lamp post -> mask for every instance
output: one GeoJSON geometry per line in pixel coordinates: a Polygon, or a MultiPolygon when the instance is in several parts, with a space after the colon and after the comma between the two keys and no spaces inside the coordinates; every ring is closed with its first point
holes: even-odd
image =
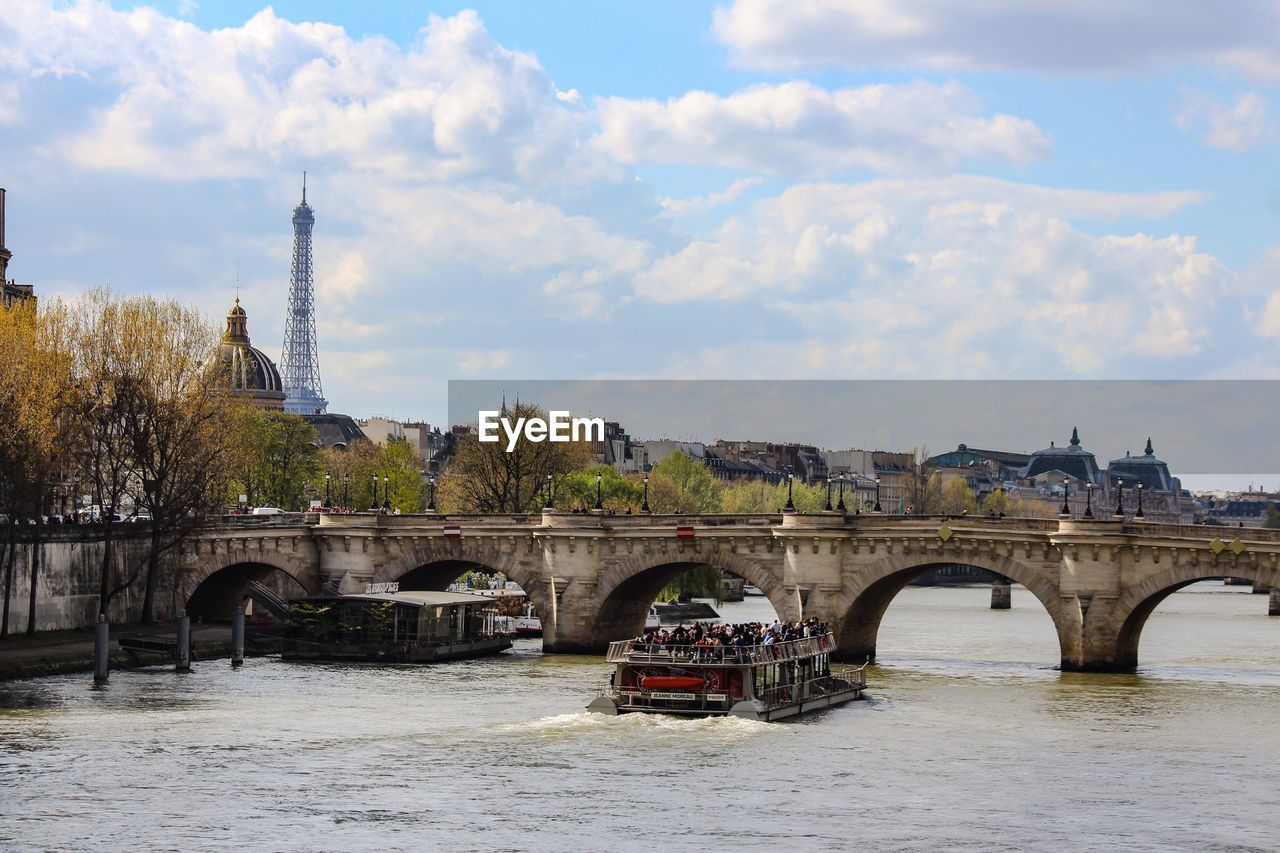
{"type": "Polygon", "coordinates": [[[788,490],[788,497],[784,509],[787,511],[795,511],[795,507],[792,495],[793,481],[794,477],[790,466],[787,466],[785,470],[785,476],[787,480],[788,490]]]}
{"type": "Polygon", "coordinates": [[[429,479],[429,499],[427,507],[427,510],[431,512],[436,512],[435,494],[436,480],[433,474],[429,479]]]}
{"type": "Polygon", "coordinates": [[[383,475],[384,494],[383,509],[388,511],[392,508],[389,499],[389,476],[385,474],[383,475]]]}
{"type": "Polygon", "coordinates": [[[1062,506],[1060,510],[1060,516],[1069,517],[1071,513],[1068,501],[1069,487],[1069,478],[1064,477],[1063,484],[1064,497],[1062,506]]]}
{"type": "Polygon", "coordinates": [[[880,491],[881,479],[878,474],[875,478],[875,490],[876,498],[873,510],[874,513],[881,513],[883,512],[880,501],[880,491]]]}
{"type": "Polygon", "coordinates": [[[1087,501],[1085,510],[1082,517],[1085,519],[1093,519],[1093,515],[1091,501],[1091,496],[1094,485],[1091,481],[1086,484],[1086,491],[1087,501]]]}
{"type": "Polygon", "coordinates": [[[646,473],[643,478],[643,482],[644,490],[642,507],[641,508],[642,512],[650,512],[649,502],[648,501],[649,481],[649,477],[646,473]]]}
{"type": "Polygon", "coordinates": [[[1142,498],[1144,485],[1141,481],[1137,485],[1137,510],[1135,514],[1135,519],[1140,519],[1144,518],[1144,514],[1142,498]]]}
{"type": "Polygon", "coordinates": [[[842,513],[846,511],[846,505],[844,499],[844,491],[845,475],[841,474],[836,477],[839,484],[839,497],[836,509],[842,513]]]}
{"type": "Polygon", "coordinates": [[[327,470],[325,473],[325,496],[324,509],[332,509],[331,490],[331,473],[327,470]]]}
{"type": "Polygon", "coordinates": [[[830,512],[833,511],[832,496],[832,482],[829,475],[826,480],[826,489],[827,493],[826,498],[826,502],[824,506],[824,511],[830,512]]]}
{"type": "Polygon", "coordinates": [[[598,510],[603,510],[602,495],[602,472],[597,471],[597,498],[594,509],[598,510]]]}
{"type": "Polygon", "coordinates": [[[544,503],[544,509],[554,509],[553,492],[553,475],[549,472],[546,476],[546,493],[544,503]]]}
{"type": "Polygon", "coordinates": [[[349,485],[350,477],[349,472],[344,472],[343,477],[343,508],[345,509],[349,507],[349,485]]]}
{"type": "Polygon", "coordinates": [[[378,491],[378,477],[376,473],[371,475],[371,503],[369,509],[372,511],[377,511],[378,509],[377,495],[378,491]]]}
{"type": "Polygon", "coordinates": [[[1117,501],[1113,516],[1123,519],[1124,514],[1123,503],[1123,480],[1117,480],[1117,501]]]}

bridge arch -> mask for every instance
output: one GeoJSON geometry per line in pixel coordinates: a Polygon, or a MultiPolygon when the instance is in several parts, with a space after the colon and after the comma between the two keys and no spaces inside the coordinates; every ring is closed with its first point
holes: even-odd
{"type": "Polygon", "coordinates": [[[1005,556],[967,552],[960,558],[941,558],[935,555],[896,554],[887,556],[858,572],[851,587],[846,587],[842,594],[843,612],[834,615],[833,626],[837,636],[838,658],[851,661],[875,660],[877,636],[887,608],[897,595],[911,582],[939,567],[958,563],[984,569],[1022,585],[1031,592],[1044,607],[1053,622],[1063,660],[1074,647],[1079,624],[1072,622],[1058,590],[1056,579],[1033,566],[1005,556]]]}
{"type": "Polygon", "coordinates": [[[483,569],[492,572],[500,572],[521,586],[546,626],[554,612],[544,575],[537,567],[520,560],[513,555],[488,545],[474,546],[464,541],[448,552],[407,553],[378,567],[373,576],[373,582],[398,582],[403,590],[445,590],[450,583],[469,570],[483,569]]]}
{"type": "Polygon", "coordinates": [[[711,566],[734,573],[760,589],[770,601],[776,613],[783,615],[788,612],[788,597],[784,592],[780,572],[762,563],[733,552],[724,552],[707,557],[678,554],[656,559],[652,556],[635,557],[617,562],[601,573],[597,585],[591,616],[590,644],[596,648],[605,648],[609,642],[635,636],[642,631],[647,612],[661,589],[684,571],[701,566],[711,566]]]}
{"type": "Polygon", "coordinates": [[[206,562],[183,573],[175,589],[175,612],[184,610],[195,620],[230,621],[235,610],[241,607],[250,582],[257,582],[276,587],[275,592],[282,598],[320,593],[319,582],[312,571],[266,557],[235,555],[213,562],[206,562]]]}
{"type": "Polygon", "coordinates": [[[1224,567],[1211,564],[1183,564],[1153,575],[1128,589],[1116,603],[1110,624],[1115,627],[1113,648],[1106,651],[1117,670],[1134,670],[1138,664],[1138,649],[1141,635],[1151,614],[1166,599],[1175,592],[1199,581],[1221,578],[1225,576],[1270,584],[1274,581],[1273,572],[1252,566],[1235,565],[1224,571],[1224,567]]]}

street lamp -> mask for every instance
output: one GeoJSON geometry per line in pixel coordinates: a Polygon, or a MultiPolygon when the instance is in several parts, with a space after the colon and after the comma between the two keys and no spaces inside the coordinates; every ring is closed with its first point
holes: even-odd
{"type": "Polygon", "coordinates": [[[1082,517],[1085,519],[1092,519],[1094,516],[1092,511],[1091,496],[1094,485],[1091,481],[1086,484],[1087,505],[1082,517]]]}
{"type": "Polygon", "coordinates": [[[392,508],[389,499],[389,475],[384,474],[383,478],[384,492],[384,496],[383,509],[388,511],[392,508]]]}
{"type": "Polygon", "coordinates": [[[327,470],[325,473],[325,501],[323,505],[325,509],[332,509],[331,490],[331,473],[327,470]]]}
{"type": "Polygon", "coordinates": [[[831,479],[829,475],[826,480],[826,489],[827,491],[826,502],[823,510],[828,512],[833,511],[831,479]]]}
{"type": "Polygon", "coordinates": [[[874,513],[881,513],[883,512],[880,501],[880,493],[881,479],[879,475],[875,476],[876,498],[873,510],[874,513]]]}
{"type": "Polygon", "coordinates": [[[845,475],[841,474],[836,477],[839,484],[839,498],[836,509],[842,513],[846,511],[846,505],[844,501],[844,491],[845,475]]]}
{"type": "Polygon", "coordinates": [[[597,471],[597,499],[595,505],[595,510],[603,510],[602,495],[602,471],[597,471]]]}
{"type": "Polygon", "coordinates": [[[549,472],[546,476],[546,493],[544,505],[544,509],[554,509],[553,492],[553,475],[549,472]]]}
{"type": "Polygon", "coordinates": [[[788,497],[784,509],[787,511],[795,511],[795,507],[792,495],[793,479],[794,479],[791,466],[786,466],[784,475],[787,479],[788,491],[788,497]]]}
{"type": "Polygon", "coordinates": [[[1137,493],[1138,497],[1137,504],[1137,510],[1135,516],[1136,519],[1140,519],[1144,518],[1143,504],[1142,499],[1144,485],[1141,481],[1137,485],[1137,493]]]}
{"type": "Polygon", "coordinates": [[[1123,480],[1117,480],[1117,501],[1113,516],[1123,519],[1124,514],[1123,503],[1123,480]]]}
{"type": "Polygon", "coordinates": [[[350,477],[349,472],[343,472],[343,505],[344,509],[349,508],[349,485],[350,477]]]}
{"type": "Polygon", "coordinates": [[[435,479],[434,475],[429,477],[429,499],[427,507],[427,510],[434,513],[436,511],[435,496],[436,479],[435,479]]]}
{"type": "Polygon", "coordinates": [[[372,485],[370,511],[377,511],[378,509],[377,495],[378,491],[378,477],[376,473],[371,475],[372,485]]]}
{"type": "Polygon", "coordinates": [[[1060,515],[1069,517],[1071,513],[1068,501],[1069,487],[1069,478],[1064,477],[1063,484],[1064,497],[1062,506],[1060,510],[1060,515]]]}
{"type": "Polygon", "coordinates": [[[643,484],[644,488],[643,499],[641,510],[643,512],[650,512],[649,502],[648,501],[649,481],[649,477],[646,473],[643,478],[643,484]]]}

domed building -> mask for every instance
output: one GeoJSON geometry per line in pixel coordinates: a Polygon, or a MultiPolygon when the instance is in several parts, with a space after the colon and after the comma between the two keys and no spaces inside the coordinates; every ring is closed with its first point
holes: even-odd
{"type": "Polygon", "coordinates": [[[1127,451],[1125,457],[1112,460],[1108,466],[1108,473],[1113,479],[1125,481],[1126,488],[1141,483],[1146,490],[1175,492],[1180,491],[1180,482],[1171,475],[1166,463],[1155,456],[1151,440],[1148,436],[1143,456],[1131,456],[1127,451]]]}
{"type": "Polygon", "coordinates": [[[1033,453],[1028,463],[1019,473],[1022,479],[1033,479],[1040,475],[1059,472],[1075,480],[1102,486],[1103,478],[1094,454],[1082,449],[1077,430],[1074,426],[1068,447],[1056,447],[1052,441],[1050,447],[1033,453]]]}
{"type": "Polygon", "coordinates": [[[286,397],[277,367],[264,353],[252,346],[247,330],[247,316],[237,297],[227,316],[227,325],[220,351],[220,361],[229,381],[229,392],[234,397],[244,399],[261,408],[283,410],[286,397]]]}

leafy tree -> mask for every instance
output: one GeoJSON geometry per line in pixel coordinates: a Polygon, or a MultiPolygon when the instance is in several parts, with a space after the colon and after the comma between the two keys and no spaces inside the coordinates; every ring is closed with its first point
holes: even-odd
{"type": "Polygon", "coordinates": [[[958,515],[967,513],[976,514],[978,505],[975,495],[968,485],[964,477],[957,476],[948,480],[942,488],[940,508],[943,513],[958,515]]]}
{"type": "Polygon", "coordinates": [[[674,452],[662,459],[652,470],[650,476],[650,504],[652,511],[659,513],[717,513],[723,510],[723,500],[717,481],[707,468],[699,461],[681,452],[674,452]]]}
{"type": "MultiPolygon", "coordinates": [[[[786,482],[768,483],[762,480],[748,480],[742,479],[722,487],[724,511],[730,513],[777,513],[782,511],[787,501],[788,490],[786,482]]],[[[813,486],[809,486],[797,480],[792,483],[792,500],[798,512],[805,513],[821,512],[825,509],[827,498],[827,487],[825,483],[813,486]]],[[[831,498],[833,508],[839,499],[833,490],[831,498]]],[[[846,506],[849,507],[850,493],[846,490],[846,506]]]]}
{"type": "MultiPolygon", "coordinates": [[[[485,513],[516,513],[534,511],[545,502],[548,475],[558,491],[562,477],[589,464],[594,454],[592,445],[581,442],[530,442],[521,434],[512,450],[508,453],[505,441],[480,443],[476,434],[461,437],[457,443],[454,457],[442,478],[437,493],[438,504],[443,511],[485,513]]],[[[535,404],[525,402],[502,408],[502,415],[514,421],[519,418],[547,418],[546,413],[535,404]]]]}
{"type": "Polygon", "coordinates": [[[619,513],[638,512],[643,504],[643,484],[635,478],[622,475],[609,465],[600,464],[566,474],[556,485],[555,502],[557,509],[564,511],[591,509],[595,507],[597,496],[597,474],[601,478],[599,483],[604,509],[619,513]]]}
{"type": "Polygon", "coordinates": [[[1263,524],[1263,528],[1280,529],[1280,509],[1273,505],[1268,507],[1263,524]]]}
{"type": "Polygon", "coordinates": [[[925,462],[929,457],[927,447],[920,447],[915,449],[913,458],[906,472],[906,504],[911,513],[922,515],[933,514],[940,510],[942,502],[941,478],[937,471],[931,471],[925,462]]]}
{"type": "Polygon", "coordinates": [[[999,516],[1003,514],[1007,515],[1010,511],[1010,501],[1007,494],[1001,489],[995,489],[984,498],[982,505],[982,512],[989,514],[993,514],[999,516]]]}
{"type": "Polygon", "coordinates": [[[320,440],[313,426],[300,416],[278,411],[254,408],[242,411],[239,421],[239,476],[236,481],[252,506],[274,506],[293,511],[303,509],[305,504],[305,484],[316,481],[321,474],[320,440]]]}

